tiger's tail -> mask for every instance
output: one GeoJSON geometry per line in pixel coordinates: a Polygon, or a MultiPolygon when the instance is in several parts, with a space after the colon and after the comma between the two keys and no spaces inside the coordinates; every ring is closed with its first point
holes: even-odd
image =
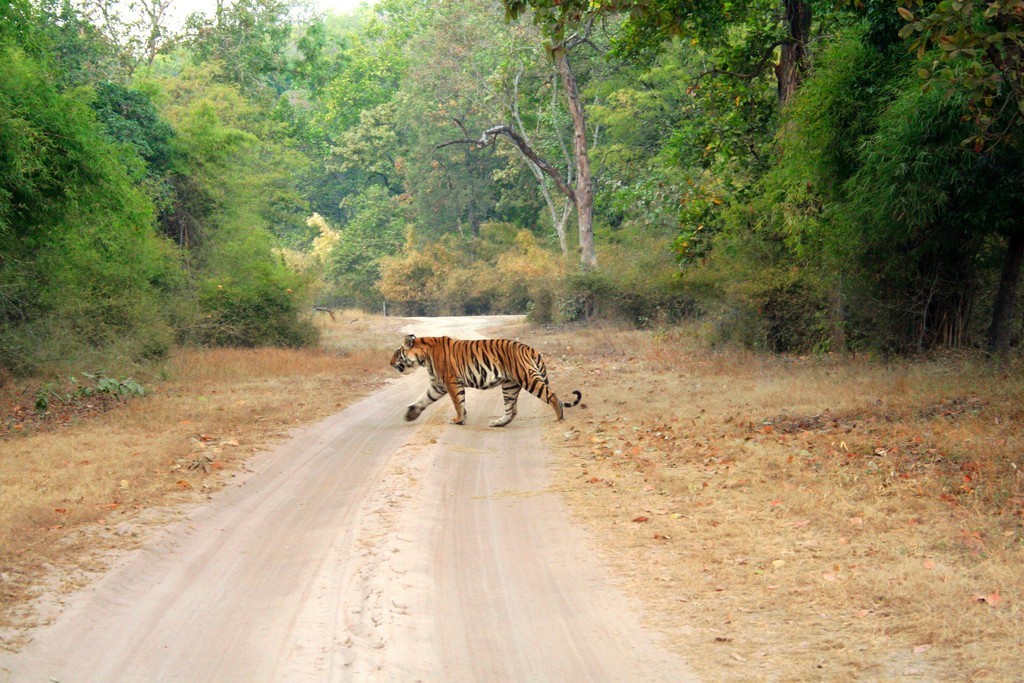
{"type": "Polygon", "coordinates": [[[571,402],[561,402],[562,407],[573,407],[577,405],[581,402],[582,396],[581,391],[575,390],[572,392],[575,396],[575,401],[571,402]]]}

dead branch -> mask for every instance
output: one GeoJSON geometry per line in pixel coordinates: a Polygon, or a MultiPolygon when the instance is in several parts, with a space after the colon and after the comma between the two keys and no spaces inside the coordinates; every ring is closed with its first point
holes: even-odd
{"type": "Polygon", "coordinates": [[[691,92],[697,89],[701,80],[706,77],[723,75],[728,76],[742,80],[752,80],[760,75],[765,69],[769,60],[773,55],[776,48],[791,42],[789,39],[783,39],[775,42],[767,47],[762,57],[752,70],[748,73],[739,73],[715,67],[699,74],[695,77],[687,92],[691,92]]]}
{"type": "MultiPolygon", "coordinates": [[[[486,129],[478,139],[462,138],[435,145],[435,150],[454,145],[464,144],[482,148],[494,145],[500,136],[504,136],[511,140],[527,158],[546,174],[553,179],[560,192],[574,202],[576,201],[576,196],[574,191],[561,176],[558,170],[542,159],[523,137],[509,125],[502,124],[486,129]]],[[[460,122],[456,121],[456,125],[462,127],[460,122]]]]}

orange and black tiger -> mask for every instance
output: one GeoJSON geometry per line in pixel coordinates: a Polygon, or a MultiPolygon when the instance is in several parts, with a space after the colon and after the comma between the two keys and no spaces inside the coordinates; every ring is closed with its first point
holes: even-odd
{"type": "Polygon", "coordinates": [[[580,391],[574,391],[575,402],[561,402],[549,388],[546,366],[539,352],[525,344],[509,339],[461,340],[445,337],[416,337],[410,333],[405,339],[404,344],[395,351],[390,364],[401,373],[417,366],[427,367],[430,378],[430,385],[423,395],[407,408],[405,418],[408,422],[417,419],[424,409],[446,394],[452,398],[456,413],[453,424],[464,424],[466,417],[465,388],[488,389],[501,386],[504,400],[504,414],[489,424],[496,427],[508,425],[517,415],[517,402],[520,391],[525,388],[528,392],[552,406],[559,421],[563,419],[563,407],[573,407],[580,403],[582,397],[580,391]]]}

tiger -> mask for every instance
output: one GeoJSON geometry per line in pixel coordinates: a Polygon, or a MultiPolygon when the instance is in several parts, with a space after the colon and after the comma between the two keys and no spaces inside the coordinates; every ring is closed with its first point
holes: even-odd
{"type": "Polygon", "coordinates": [[[563,408],[573,407],[581,403],[582,393],[574,389],[575,401],[562,403],[549,388],[546,366],[539,352],[526,344],[508,339],[462,340],[446,337],[419,337],[409,334],[393,355],[390,363],[400,374],[417,366],[425,366],[429,371],[430,385],[417,401],[407,406],[405,421],[415,421],[424,409],[446,394],[453,400],[456,414],[452,424],[464,425],[466,419],[465,388],[487,389],[502,386],[505,414],[489,423],[493,427],[505,427],[516,417],[518,396],[523,388],[552,407],[559,421],[563,419],[563,408]]]}

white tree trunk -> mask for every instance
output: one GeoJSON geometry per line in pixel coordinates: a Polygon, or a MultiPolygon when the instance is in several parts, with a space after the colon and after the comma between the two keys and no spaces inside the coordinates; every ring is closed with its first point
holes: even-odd
{"type": "Polygon", "coordinates": [[[562,47],[555,51],[555,62],[565,89],[574,131],[574,156],[576,164],[576,185],[574,190],[578,221],[581,267],[585,270],[596,269],[598,265],[594,243],[593,228],[593,186],[590,168],[585,115],[576,80],[569,63],[567,51],[562,47]]]}

